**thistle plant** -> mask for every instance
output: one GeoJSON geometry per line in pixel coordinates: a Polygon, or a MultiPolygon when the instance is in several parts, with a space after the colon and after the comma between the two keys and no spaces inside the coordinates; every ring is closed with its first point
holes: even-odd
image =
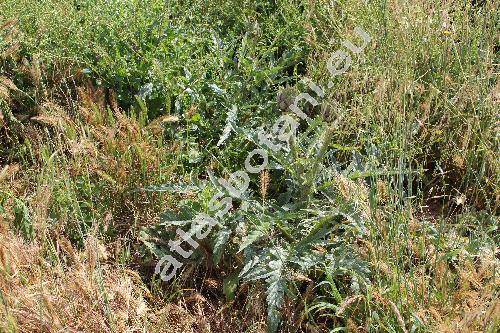
{"type": "MultiPolygon", "coordinates": [[[[370,216],[365,185],[350,178],[356,174],[354,168],[343,172],[335,162],[331,139],[334,132],[334,127],[316,118],[309,123],[307,129],[292,138],[279,150],[274,150],[259,142],[259,130],[238,127],[232,120],[230,125],[239,139],[247,141],[268,153],[269,157],[268,183],[272,182],[273,172],[285,181],[271,192],[266,188],[266,197],[249,190],[240,196],[230,198],[238,203],[239,209],[230,211],[228,218],[219,221],[218,229],[209,236],[212,249],[212,259],[215,264],[224,265],[221,259],[242,256],[243,260],[232,277],[234,285],[244,282],[262,281],[266,287],[267,298],[268,332],[276,332],[281,319],[280,312],[286,298],[294,299],[305,278],[296,278],[310,276],[316,279],[324,275],[326,269],[330,275],[348,275],[355,280],[357,287],[367,285],[368,266],[355,255],[354,243],[357,238],[366,236],[367,230],[366,225],[370,216]],[[230,245],[237,244],[237,248],[230,245]]],[[[197,192],[196,198],[183,201],[183,209],[177,213],[170,211],[164,213],[160,225],[144,231],[145,243],[157,253],[169,253],[169,250],[151,241],[150,235],[156,232],[156,239],[165,242],[164,235],[175,236],[167,231],[179,227],[188,227],[197,213],[208,213],[208,193],[220,192],[231,195],[209,171],[209,180],[203,181],[197,180],[190,184],[170,184],[148,188],[152,190],[179,192],[197,192]]]]}

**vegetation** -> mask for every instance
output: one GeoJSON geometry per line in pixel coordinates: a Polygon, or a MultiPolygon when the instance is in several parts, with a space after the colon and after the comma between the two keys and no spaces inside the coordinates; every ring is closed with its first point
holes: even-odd
{"type": "Polygon", "coordinates": [[[498,207],[500,202],[498,120],[499,7],[497,1],[391,1],[256,0],[252,1],[150,0],[0,0],[0,332],[9,332],[425,332],[496,332],[500,328],[498,207]],[[218,192],[231,198],[232,207],[195,249],[182,242],[182,248],[194,251],[186,259],[172,252],[169,241],[178,239],[178,228],[193,236],[192,221],[197,214],[210,214],[218,192]],[[345,74],[332,78],[327,67],[329,56],[343,47],[342,41],[360,42],[355,26],[364,29],[372,38],[345,74]],[[255,148],[268,153],[268,168],[249,175],[248,190],[237,196],[220,183],[234,172],[244,170],[246,158],[255,148]],[[272,123],[287,114],[298,122],[297,133],[278,151],[260,141],[258,132],[272,130],[272,123]],[[168,253],[183,262],[174,279],[164,282],[154,269],[158,261],[168,253]],[[287,108],[300,92],[309,92],[320,102],[299,105],[310,119],[300,120],[287,108]],[[311,81],[322,87],[324,94],[320,99],[309,85],[311,81]]]}

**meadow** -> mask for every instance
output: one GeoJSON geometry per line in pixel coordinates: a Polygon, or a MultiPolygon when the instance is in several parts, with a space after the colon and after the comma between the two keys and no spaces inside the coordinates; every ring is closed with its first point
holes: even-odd
{"type": "Polygon", "coordinates": [[[500,329],[498,208],[500,203],[499,116],[500,86],[499,81],[499,1],[307,0],[0,0],[0,332],[406,332],[496,332],[500,329]]]}

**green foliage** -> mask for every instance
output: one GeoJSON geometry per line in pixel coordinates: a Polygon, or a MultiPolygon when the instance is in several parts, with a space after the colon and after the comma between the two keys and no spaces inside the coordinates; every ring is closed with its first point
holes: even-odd
{"type": "Polygon", "coordinates": [[[14,206],[13,210],[14,216],[13,224],[16,229],[25,239],[30,240],[34,239],[34,231],[33,226],[28,207],[26,205],[22,200],[18,198],[14,198],[14,206]]]}
{"type": "Polygon", "coordinates": [[[1,195],[0,198],[0,214],[4,214],[6,211],[4,205],[5,205],[6,197],[4,197],[4,196],[0,194],[1,195]]]}
{"type": "Polygon", "coordinates": [[[25,240],[29,241],[33,240],[35,236],[33,224],[32,219],[30,215],[30,211],[25,201],[7,192],[0,191],[0,216],[4,217],[3,216],[9,212],[6,208],[9,201],[12,203],[12,210],[13,218],[12,223],[14,228],[25,240]]]}
{"type": "MultiPolygon", "coordinates": [[[[362,198],[363,186],[349,179],[349,174],[356,174],[353,168],[343,176],[337,166],[331,162],[335,149],[330,148],[333,129],[316,119],[307,129],[280,151],[276,152],[264,145],[259,145],[256,131],[250,128],[232,127],[238,135],[249,140],[268,153],[273,169],[282,173],[282,178],[286,180],[281,190],[265,201],[260,201],[257,195],[250,191],[241,197],[233,196],[240,209],[232,212],[228,218],[220,221],[221,227],[210,237],[213,245],[214,262],[225,266],[229,264],[219,263],[222,252],[227,259],[243,253],[244,259],[237,271],[241,281],[264,281],[267,287],[268,330],[275,333],[280,321],[280,313],[285,297],[294,297],[300,289],[294,278],[298,275],[319,276],[326,266],[330,274],[350,275],[364,287],[368,282],[367,267],[360,258],[350,257],[355,240],[366,235],[366,224],[369,218],[369,206],[362,198]],[[352,199],[343,195],[339,178],[351,185],[350,191],[359,191],[352,199]],[[237,249],[227,244],[237,244],[237,249]]],[[[208,198],[206,194],[220,191],[227,195],[232,195],[211,175],[211,181],[201,183],[199,188],[184,184],[174,184],[147,188],[154,191],[160,190],[180,193],[192,190],[198,191],[197,200],[186,200],[181,203],[181,209],[177,214],[169,210],[162,214],[160,225],[152,228],[165,236],[175,237],[173,233],[168,231],[170,227],[188,226],[197,212],[205,212],[208,198]],[[162,232],[157,227],[166,228],[162,232]]],[[[226,296],[233,298],[234,277],[225,284],[226,296]]],[[[147,230],[144,235],[151,234],[152,230],[147,230]]]]}

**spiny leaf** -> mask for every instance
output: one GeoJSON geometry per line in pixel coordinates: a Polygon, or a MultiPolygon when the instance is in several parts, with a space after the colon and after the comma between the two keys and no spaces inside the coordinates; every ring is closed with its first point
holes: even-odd
{"type": "Polygon", "coordinates": [[[223,229],[218,232],[214,243],[213,252],[213,261],[216,266],[220,261],[225,245],[229,239],[230,235],[231,235],[231,231],[227,229],[223,229]]]}
{"type": "Polygon", "coordinates": [[[280,276],[274,276],[270,280],[267,289],[267,295],[266,300],[268,308],[267,329],[268,333],[272,333],[276,332],[281,321],[281,316],[280,311],[284,301],[284,297],[286,288],[286,280],[280,276]]]}
{"type": "Polygon", "coordinates": [[[218,147],[228,139],[231,132],[236,125],[235,124],[237,117],[237,108],[234,104],[231,109],[232,110],[229,110],[227,114],[227,118],[225,126],[223,130],[223,132],[217,144],[218,147]]]}
{"type": "Polygon", "coordinates": [[[267,235],[269,228],[269,224],[262,226],[260,226],[256,229],[252,230],[246,237],[244,237],[238,251],[239,252],[243,251],[246,248],[264,236],[267,235]]]}

